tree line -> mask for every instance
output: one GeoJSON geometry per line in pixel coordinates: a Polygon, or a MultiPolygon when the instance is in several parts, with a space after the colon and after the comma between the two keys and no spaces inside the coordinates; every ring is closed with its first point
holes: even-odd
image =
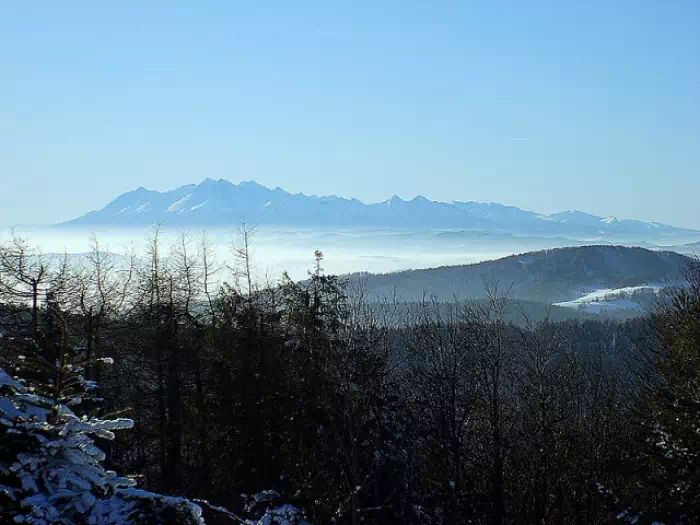
{"type": "Polygon", "coordinates": [[[115,414],[133,419],[134,429],[101,443],[108,468],[132,474],[143,489],[207,501],[242,517],[260,505],[289,502],[314,524],[501,524],[698,523],[700,488],[700,266],[689,267],[685,285],[674,288],[646,318],[624,322],[601,321],[530,322],[526,310],[517,326],[505,317],[511,294],[499,283],[485,283],[487,301],[447,304],[426,298],[405,308],[392,301],[368,302],[361,286],[323,272],[323,255],[318,251],[307,279],[297,282],[285,275],[276,283],[261,283],[253,278],[249,231],[244,228],[227,283],[207,241],[183,234],[172,247],[164,248],[157,232],[150,240],[145,255],[124,257],[118,263],[94,239],[91,252],[76,265],[67,258],[47,258],[17,237],[0,248],[0,327],[4,340],[29,340],[49,364],[70,355],[84,363],[80,379],[101,386],[81,409],[100,418],[115,414]]]}

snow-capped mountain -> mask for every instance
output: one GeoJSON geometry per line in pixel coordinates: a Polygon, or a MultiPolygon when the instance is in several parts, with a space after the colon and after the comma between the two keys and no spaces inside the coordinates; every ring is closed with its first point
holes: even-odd
{"type": "Polygon", "coordinates": [[[212,227],[240,225],[243,220],[264,226],[400,228],[476,230],[506,232],[521,235],[548,235],[595,238],[599,239],[621,237],[655,239],[669,236],[696,235],[700,238],[700,232],[668,226],[663,224],[633,220],[618,220],[613,217],[601,217],[579,211],[569,211],[545,215],[502,204],[455,201],[451,203],[432,201],[421,196],[406,200],[394,196],[384,202],[365,204],[358,200],[329,196],[320,197],[289,193],[280,188],[270,189],[250,180],[236,184],[225,180],[206,179],[198,185],[186,185],[170,191],[161,192],[139,188],[118,197],[101,210],[91,212],[63,225],[78,226],[113,226],[117,227],[140,226],[158,223],[167,226],[205,226],[212,227]]]}
{"type": "Polygon", "coordinates": [[[141,188],[121,195],[101,210],[91,212],[68,223],[72,225],[104,225],[125,226],[158,223],[165,225],[206,225],[211,226],[238,225],[243,221],[265,225],[363,227],[400,228],[405,227],[489,228],[491,223],[451,204],[431,201],[420,196],[408,201],[395,196],[381,203],[365,204],[357,200],[330,196],[319,197],[288,193],[280,188],[270,189],[251,181],[234,184],[228,181],[206,179],[198,185],[186,185],[171,191],[159,192],[141,188]]]}

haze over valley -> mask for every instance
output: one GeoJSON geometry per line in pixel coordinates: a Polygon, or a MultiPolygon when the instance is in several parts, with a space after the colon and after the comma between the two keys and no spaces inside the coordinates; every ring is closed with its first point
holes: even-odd
{"type": "Polygon", "coordinates": [[[369,205],[354,199],[288,193],[281,188],[269,189],[251,180],[235,184],[223,179],[206,180],[161,193],[141,187],[116,197],[102,209],[89,212],[70,221],[49,226],[15,229],[14,234],[27,237],[45,253],[67,253],[79,261],[91,250],[95,239],[120,262],[129,251],[142,258],[156,230],[166,253],[186,235],[194,250],[204,238],[221,266],[219,282],[234,279],[231,264],[244,239],[241,234],[248,229],[252,278],[259,283],[276,283],[285,272],[293,279],[306,279],[313,269],[315,250],[324,252],[323,268],[326,273],[347,276],[351,282],[361,282],[372,300],[398,299],[409,303],[428,296],[444,302],[484,298],[486,282],[498,282],[511,288],[511,298],[551,307],[560,318],[584,313],[642,315],[658,291],[681,278],[683,268],[699,248],[700,232],[649,221],[596,216],[580,210],[543,214],[501,204],[466,201],[438,202],[420,196],[406,200],[395,197],[369,205]]]}
{"type": "MultiPolygon", "coordinates": [[[[102,249],[120,255],[129,250],[142,253],[157,227],[164,247],[171,245],[186,231],[194,243],[204,234],[220,261],[227,261],[241,241],[241,227],[251,229],[251,250],[255,279],[276,281],[285,271],[294,279],[304,279],[312,268],[314,250],[324,252],[324,269],[332,274],[374,273],[381,274],[400,271],[472,264],[540,250],[591,245],[615,245],[638,246],[653,250],[669,250],[688,255],[697,253],[700,231],[640,220],[596,216],[582,211],[565,211],[547,215],[497,203],[483,203],[467,201],[439,202],[419,196],[408,200],[392,197],[379,203],[365,204],[356,199],[292,194],[280,188],[270,189],[250,180],[235,184],[223,179],[205,181],[162,192],[140,188],[118,196],[103,208],[87,213],[67,222],[52,225],[14,228],[15,235],[25,236],[45,253],[81,254],[89,252],[93,235],[100,241],[102,249]]],[[[410,295],[413,299],[430,286],[416,282],[410,295]]],[[[465,298],[477,292],[473,287],[461,293],[465,298]]],[[[11,233],[8,228],[3,234],[6,240],[11,233]]],[[[571,295],[560,300],[577,298],[571,295]]],[[[410,274],[417,280],[419,274],[410,274]]]]}

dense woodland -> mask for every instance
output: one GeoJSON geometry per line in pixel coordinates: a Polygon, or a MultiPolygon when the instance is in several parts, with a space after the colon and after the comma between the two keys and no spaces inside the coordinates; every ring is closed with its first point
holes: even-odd
{"type": "MultiPolygon", "coordinates": [[[[124,494],[133,498],[152,493],[184,497],[150,501],[152,514],[142,513],[133,522],[169,522],[157,505],[198,505],[216,513],[211,523],[255,523],[267,507],[291,504],[312,524],[505,524],[700,523],[700,265],[689,266],[684,286],[679,286],[645,318],[625,322],[597,321],[530,322],[525,309],[518,324],[505,317],[510,293],[497,282],[485,282],[487,300],[442,305],[428,298],[405,309],[395,302],[370,303],[361,285],[324,274],[320,251],[307,280],[261,284],[252,278],[249,234],[245,230],[227,272],[234,277],[226,283],[205,239],[193,239],[184,234],[175,246],[165,248],[154,234],[146,257],[133,257],[130,264],[117,266],[96,240],[91,254],[78,266],[42,257],[20,238],[0,248],[0,369],[0,393],[14,405],[0,404],[0,511],[30,523],[80,523],[86,506],[59,507],[72,517],[34,518],[18,491],[40,495],[49,481],[28,482],[16,477],[29,443],[12,437],[37,430],[30,417],[6,424],[9,413],[36,393],[72,408],[85,421],[134,421],[116,424],[95,437],[108,469],[133,476],[124,482],[144,490],[124,494]],[[76,399],[81,386],[92,394],[76,399]]],[[[44,424],[59,425],[62,411],[50,408],[44,424]]],[[[90,489],[99,503],[117,489],[90,489]]]]}

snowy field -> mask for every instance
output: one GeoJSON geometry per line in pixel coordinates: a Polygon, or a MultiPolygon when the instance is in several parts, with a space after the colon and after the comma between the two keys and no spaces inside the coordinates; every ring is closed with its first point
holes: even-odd
{"type": "Polygon", "coordinates": [[[630,298],[636,293],[645,292],[656,294],[664,287],[659,285],[645,285],[641,286],[626,287],[614,289],[602,289],[586,294],[575,300],[557,303],[555,303],[555,306],[577,309],[590,313],[599,313],[616,310],[641,310],[644,308],[638,303],[630,298]]]}

